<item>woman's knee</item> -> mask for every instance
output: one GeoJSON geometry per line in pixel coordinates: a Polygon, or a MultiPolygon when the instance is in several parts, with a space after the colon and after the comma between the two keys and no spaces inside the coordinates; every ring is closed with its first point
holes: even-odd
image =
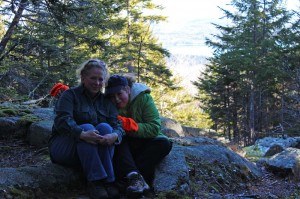
{"type": "Polygon", "coordinates": [[[109,124],[105,123],[101,123],[97,125],[96,128],[99,132],[100,135],[104,135],[112,133],[112,129],[113,130],[111,126],[109,124]]]}
{"type": "Polygon", "coordinates": [[[89,123],[80,125],[81,128],[85,131],[91,130],[95,130],[95,127],[91,124],[87,124],[89,123]]]}

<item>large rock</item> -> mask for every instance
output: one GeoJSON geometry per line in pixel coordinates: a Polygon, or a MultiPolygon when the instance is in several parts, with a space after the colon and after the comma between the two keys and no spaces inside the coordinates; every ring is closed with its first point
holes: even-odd
{"type": "Polygon", "coordinates": [[[299,141],[299,138],[294,137],[282,138],[266,137],[262,139],[258,139],[255,143],[255,145],[261,146],[264,147],[269,147],[273,145],[279,145],[285,148],[296,146],[299,141]]]}
{"type": "Polygon", "coordinates": [[[208,129],[195,128],[193,127],[182,126],[183,131],[185,136],[191,136],[195,137],[199,136],[203,136],[211,138],[216,138],[218,137],[216,132],[214,130],[208,129]]]}
{"type": "Polygon", "coordinates": [[[78,185],[82,186],[84,181],[81,173],[73,169],[60,166],[52,163],[49,163],[44,165],[36,167],[34,166],[30,166],[18,168],[0,168],[0,190],[7,190],[13,187],[22,188],[38,189],[50,190],[61,189],[61,187],[73,187],[78,185]]]}
{"type": "Polygon", "coordinates": [[[53,120],[55,116],[55,114],[53,108],[35,108],[34,110],[33,108],[33,113],[32,113],[33,115],[43,119],[46,120],[53,120]]]}
{"type": "Polygon", "coordinates": [[[295,137],[282,138],[266,137],[265,138],[257,140],[254,145],[247,147],[244,148],[247,154],[247,155],[252,156],[263,157],[267,156],[271,156],[278,153],[282,152],[284,150],[289,147],[294,147],[298,145],[299,145],[299,143],[300,139],[295,137]]]}
{"type": "Polygon", "coordinates": [[[246,180],[256,179],[262,176],[262,174],[261,170],[257,168],[254,164],[236,153],[223,146],[219,145],[218,145],[206,144],[208,145],[203,145],[186,147],[185,150],[185,154],[192,157],[200,159],[202,161],[215,166],[217,167],[221,167],[223,166],[229,168],[233,171],[234,171],[235,175],[243,176],[246,180]]]}
{"type": "Polygon", "coordinates": [[[1,118],[0,119],[0,138],[7,137],[7,136],[10,137],[16,134],[16,132],[18,129],[18,124],[17,126],[18,118],[16,117],[3,117],[1,118]]]}
{"type": "Polygon", "coordinates": [[[164,158],[164,159],[158,166],[155,173],[155,177],[153,183],[153,187],[156,193],[157,192],[175,190],[183,194],[185,194],[190,191],[187,187],[189,186],[189,169],[185,160],[185,155],[182,147],[175,145],[172,149],[169,155],[164,158]]]}
{"type": "Polygon", "coordinates": [[[300,149],[292,148],[290,147],[266,160],[265,165],[266,169],[270,170],[271,171],[275,174],[281,176],[286,176],[290,175],[294,176],[297,180],[300,180],[300,149]]]}
{"type": "Polygon", "coordinates": [[[161,117],[161,120],[162,130],[165,135],[169,137],[180,137],[185,136],[184,133],[182,126],[177,122],[176,121],[169,118],[161,117]]]}
{"type": "Polygon", "coordinates": [[[183,146],[193,146],[206,145],[210,144],[214,145],[227,146],[221,142],[217,140],[205,137],[200,136],[198,137],[194,137],[188,136],[186,137],[174,138],[170,138],[173,142],[183,146]]]}
{"type": "Polygon", "coordinates": [[[33,123],[30,127],[29,134],[28,132],[27,138],[30,144],[39,147],[43,147],[47,146],[48,140],[51,134],[51,130],[53,125],[53,120],[44,120],[37,122],[33,123]]]}

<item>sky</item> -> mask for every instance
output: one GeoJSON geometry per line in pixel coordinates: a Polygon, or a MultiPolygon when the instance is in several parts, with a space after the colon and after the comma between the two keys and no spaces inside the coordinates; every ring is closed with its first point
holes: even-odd
{"type": "MultiPolygon", "coordinates": [[[[178,54],[200,55],[205,56],[210,56],[213,50],[205,46],[205,37],[210,37],[210,34],[215,30],[211,22],[220,23],[227,19],[220,19],[223,15],[222,11],[217,6],[230,10],[230,0],[211,0],[207,1],[193,0],[153,0],[153,2],[164,7],[163,11],[159,14],[169,17],[167,21],[153,27],[154,32],[160,40],[165,48],[169,49],[171,53],[178,54]],[[182,35],[187,35],[184,39],[182,35]],[[187,41],[189,37],[192,41],[187,41]],[[190,28],[193,26],[198,28],[190,28]]],[[[300,7],[300,0],[283,0],[287,9],[296,9],[300,7]]]]}
{"type": "MultiPolygon", "coordinates": [[[[177,21],[177,20],[181,21],[188,20],[194,18],[198,18],[203,20],[206,19],[217,19],[222,16],[222,12],[218,9],[218,6],[222,8],[230,8],[229,4],[231,0],[210,0],[205,2],[199,3],[202,1],[198,0],[183,0],[185,1],[179,0],[154,0],[155,3],[163,6],[164,7],[163,14],[167,16],[169,16],[169,21],[172,23],[177,21]]],[[[283,4],[284,2],[286,4],[288,9],[297,9],[296,5],[299,5],[299,0],[283,0],[283,4]]]]}

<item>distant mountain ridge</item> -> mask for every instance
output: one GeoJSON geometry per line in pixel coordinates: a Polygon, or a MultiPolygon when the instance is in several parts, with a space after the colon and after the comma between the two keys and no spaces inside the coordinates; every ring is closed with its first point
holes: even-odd
{"type": "Polygon", "coordinates": [[[208,63],[207,58],[211,56],[212,51],[209,47],[205,45],[205,41],[206,37],[210,37],[216,31],[214,27],[211,23],[210,19],[201,20],[199,19],[192,19],[194,20],[182,21],[175,24],[166,22],[159,24],[155,26],[153,31],[155,36],[158,37],[164,48],[168,49],[171,53],[171,57],[167,61],[168,66],[175,76],[180,76],[182,79],[182,86],[190,88],[186,90],[191,94],[196,94],[197,90],[195,86],[190,81],[196,81],[199,76],[204,69],[206,64],[208,63]]]}
{"type": "Polygon", "coordinates": [[[192,83],[192,81],[196,81],[201,74],[205,67],[205,64],[207,64],[207,57],[198,55],[192,55],[176,54],[172,54],[167,60],[167,65],[168,67],[172,72],[174,76],[179,76],[182,80],[181,84],[180,85],[185,88],[187,88],[186,90],[189,94],[194,95],[198,94],[197,93],[197,89],[192,83]]]}
{"type": "MultiPolygon", "coordinates": [[[[216,34],[216,29],[212,23],[210,19],[194,19],[192,20],[183,21],[175,24],[166,22],[159,24],[155,26],[153,31],[154,35],[158,37],[160,42],[162,43],[163,47],[167,48],[173,54],[197,55],[209,57],[212,55],[212,49],[206,46],[205,42],[206,38],[211,38],[212,34],[216,34]]],[[[222,21],[214,21],[218,24],[222,21]]]]}

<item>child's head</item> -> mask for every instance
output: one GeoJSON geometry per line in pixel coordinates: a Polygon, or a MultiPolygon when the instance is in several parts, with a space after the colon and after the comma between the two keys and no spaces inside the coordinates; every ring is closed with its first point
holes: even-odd
{"type": "Polygon", "coordinates": [[[126,107],[129,101],[129,98],[131,91],[130,87],[129,87],[127,78],[123,76],[117,75],[112,75],[109,79],[107,84],[105,92],[107,96],[109,96],[112,101],[118,108],[122,108],[126,107]]]}

